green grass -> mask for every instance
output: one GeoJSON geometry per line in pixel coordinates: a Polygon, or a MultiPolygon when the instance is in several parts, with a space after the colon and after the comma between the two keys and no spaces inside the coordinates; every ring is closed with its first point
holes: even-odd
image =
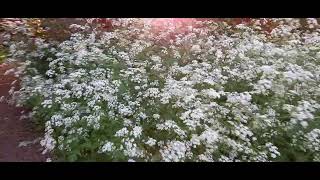
{"type": "Polygon", "coordinates": [[[8,54],[6,49],[0,46],[0,64],[2,64],[6,58],[7,57],[7,53],[8,54]]]}

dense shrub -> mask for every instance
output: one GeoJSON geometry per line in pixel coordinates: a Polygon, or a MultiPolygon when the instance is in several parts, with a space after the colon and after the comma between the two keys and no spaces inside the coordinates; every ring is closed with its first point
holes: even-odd
{"type": "Polygon", "coordinates": [[[78,161],[92,160],[97,161],[320,161],[320,131],[320,103],[320,62],[319,30],[316,19],[307,19],[309,31],[302,30],[298,19],[266,19],[269,23],[276,26],[271,29],[261,29],[263,20],[251,20],[252,23],[232,25],[211,20],[193,20],[189,22],[163,20],[159,23],[152,19],[105,19],[109,24],[108,28],[97,25],[98,20],[88,19],[86,24],[81,25],[77,24],[71,25],[73,32],[70,38],[60,43],[53,43],[49,40],[34,38],[28,43],[13,43],[10,47],[12,55],[11,62],[18,61],[23,63],[15,73],[21,77],[22,89],[12,93],[18,104],[33,108],[32,117],[44,126],[45,134],[41,143],[45,148],[44,153],[52,151],[57,155],[57,160],[78,161]]]}

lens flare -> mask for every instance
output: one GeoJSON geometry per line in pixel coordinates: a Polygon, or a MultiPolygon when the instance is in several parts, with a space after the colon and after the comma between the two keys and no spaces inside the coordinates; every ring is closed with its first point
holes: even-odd
{"type": "Polygon", "coordinates": [[[152,26],[151,27],[160,29],[175,28],[179,28],[187,26],[192,26],[195,21],[196,21],[195,18],[144,18],[143,21],[148,24],[152,26]]]}

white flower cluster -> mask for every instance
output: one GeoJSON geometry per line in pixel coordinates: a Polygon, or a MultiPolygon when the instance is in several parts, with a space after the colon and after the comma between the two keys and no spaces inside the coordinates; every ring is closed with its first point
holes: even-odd
{"type": "Polygon", "coordinates": [[[308,144],[308,148],[312,149],[312,151],[317,152],[319,152],[320,150],[320,129],[313,129],[312,131],[307,134],[306,135],[307,140],[308,144]]]}
{"type": "MultiPolygon", "coordinates": [[[[318,125],[320,113],[320,47],[314,32],[299,32],[299,26],[294,19],[274,19],[270,21],[280,23],[269,35],[265,33],[259,28],[241,25],[232,28],[226,24],[196,22],[193,27],[187,28],[177,22],[164,27],[160,30],[153,29],[152,20],[134,19],[111,19],[115,29],[109,32],[101,32],[96,29],[89,33],[74,33],[70,39],[54,47],[48,47],[44,41],[37,41],[35,50],[26,54],[25,73],[22,79],[22,88],[19,92],[21,103],[29,102],[32,98],[41,101],[33,106],[34,115],[46,121],[45,139],[41,142],[47,151],[54,150],[67,156],[77,154],[84,157],[93,157],[95,152],[109,160],[138,161],[270,161],[282,156],[282,148],[291,148],[294,137],[301,136],[295,128],[307,133],[310,128],[315,129],[306,135],[309,143],[305,149],[312,149],[316,151],[314,157],[319,157],[318,125]],[[48,63],[44,73],[35,63],[48,63]],[[286,136],[291,141],[281,142],[280,136],[286,136]],[[47,56],[44,52],[50,53],[50,57],[42,59],[47,56]],[[280,146],[287,142],[287,147],[280,146]]],[[[309,20],[313,27],[317,27],[314,21],[309,20]]]]}

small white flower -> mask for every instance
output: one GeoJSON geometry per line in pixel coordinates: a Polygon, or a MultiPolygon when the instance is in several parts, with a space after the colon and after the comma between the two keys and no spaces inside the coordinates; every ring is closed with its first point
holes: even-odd
{"type": "Polygon", "coordinates": [[[128,162],[137,162],[135,160],[131,159],[129,159],[128,162]]]}
{"type": "Polygon", "coordinates": [[[114,144],[112,142],[108,142],[108,141],[102,146],[101,151],[102,153],[106,152],[110,152],[115,149],[114,144]]]}
{"type": "Polygon", "coordinates": [[[197,53],[201,53],[201,47],[198,45],[193,45],[191,48],[191,52],[197,53]]]}
{"type": "Polygon", "coordinates": [[[136,126],[133,128],[133,132],[132,133],[134,137],[140,137],[140,136],[142,132],[142,128],[140,126],[136,126]]]}
{"type": "Polygon", "coordinates": [[[153,118],[155,119],[159,119],[160,117],[160,115],[158,114],[153,114],[153,118]]]}

